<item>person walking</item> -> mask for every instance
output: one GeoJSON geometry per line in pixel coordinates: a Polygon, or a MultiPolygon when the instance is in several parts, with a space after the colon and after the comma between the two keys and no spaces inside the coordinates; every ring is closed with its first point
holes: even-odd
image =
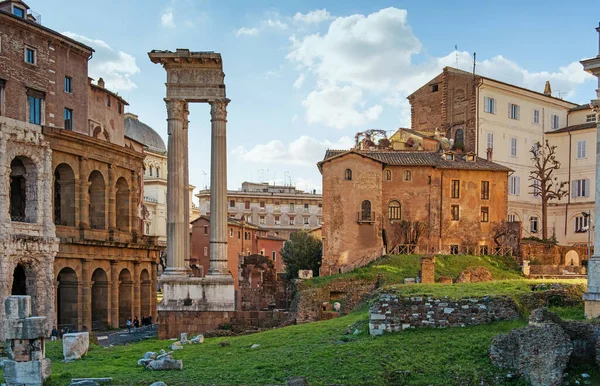
{"type": "Polygon", "coordinates": [[[134,333],[137,332],[137,328],[138,329],[140,325],[139,320],[137,316],[135,316],[133,323],[134,329],[134,333]]]}
{"type": "Polygon", "coordinates": [[[128,330],[128,334],[132,333],[131,332],[132,324],[131,317],[129,317],[126,322],[127,330],[128,330]]]}
{"type": "Polygon", "coordinates": [[[58,331],[56,327],[57,326],[54,326],[51,332],[51,341],[56,341],[58,337],[58,331]]]}

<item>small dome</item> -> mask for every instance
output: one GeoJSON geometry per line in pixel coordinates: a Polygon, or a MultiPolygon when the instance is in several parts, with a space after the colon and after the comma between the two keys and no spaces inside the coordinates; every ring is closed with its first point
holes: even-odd
{"type": "Polygon", "coordinates": [[[161,136],[152,128],[139,120],[137,115],[129,113],[126,113],[124,118],[125,130],[125,136],[143,144],[145,146],[151,151],[162,153],[167,151],[165,144],[161,136]]]}

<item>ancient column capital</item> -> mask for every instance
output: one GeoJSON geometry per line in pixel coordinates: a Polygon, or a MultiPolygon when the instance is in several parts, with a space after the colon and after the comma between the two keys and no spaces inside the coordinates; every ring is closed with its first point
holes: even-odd
{"type": "Polygon", "coordinates": [[[165,98],[165,101],[167,109],[168,116],[168,120],[172,119],[177,120],[187,121],[188,109],[188,104],[185,100],[181,99],[169,99],[165,98]]]}
{"type": "Polygon", "coordinates": [[[220,99],[214,100],[209,102],[211,106],[211,120],[214,121],[219,120],[226,121],[227,115],[227,106],[230,100],[226,98],[220,99]]]}
{"type": "MultiPolygon", "coordinates": [[[[600,114],[600,99],[596,99],[598,100],[592,100],[590,104],[590,106],[594,113],[595,113],[597,117],[597,119],[600,114]]],[[[599,122],[598,118],[597,121],[598,122],[599,122]]]]}

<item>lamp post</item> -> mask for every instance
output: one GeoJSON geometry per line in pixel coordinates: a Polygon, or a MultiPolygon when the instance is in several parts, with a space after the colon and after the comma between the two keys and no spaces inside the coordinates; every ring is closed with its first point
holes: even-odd
{"type": "Polygon", "coordinates": [[[587,258],[589,262],[589,260],[591,256],[591,222],[592,224],[591,217],[591,210],[588,210],[588,212],[581,212],[581,213],[586,220],[587,224],[588,241],[587,244],[587,258]]]}

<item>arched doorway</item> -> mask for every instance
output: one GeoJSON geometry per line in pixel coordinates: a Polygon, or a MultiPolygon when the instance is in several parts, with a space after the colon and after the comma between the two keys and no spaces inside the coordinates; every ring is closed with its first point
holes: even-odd
{"type": "Polygon", "coordinates": [[[22,265],[18,264],[15,268],[13,274],[13,281],[11,293],[13,295],[27,295],[27,277],[25,269],[22,265]]]}
{"type": "Polygon", "coordinates": [[[116,189],[116,223],[117,229],[125,232],[129,232],[129,196],[130,194],[128,184],[125,178],[122,177],[117,180],[116,189]]]}
{"type": "Polygon", "coordinates": [[[31,159],[23,156],[18,156],[11,161],[10,180],[10,211],[11,221],[20,222],[36,222],[37,208],[38,203],[37,196],[37,168],[31,159]]]}
{"type": "Polygon", "coordinates": [[[90,182],[89,191],[89,209],[90,227],[94,229],[106,229],[105,195],[105,183],[103,175],[99,171],[95,170],[90,175],[88,182],[90,182]]]}
{"type": "Polygon", "coordinates": [[[131,317],[133,321],[134,316],[132,313],[132,303],[133,305],[132,293],[133,283],[131,274],[128,269],[124,269],[120,272],[119,279],[119,296],[118,300],[119,308],[119,326],[122,327],[126,325],[127,318],[131,317]]]}
{"type": "MultiPolygon", "coordinates": [[[[148,317],[151,313],[151,295],[152,297],[150,277],[148,271],[145,269],[143,269],[140,275],[141,295],[141,313],[140,317],[148,317]]],[[[157,317],[154,314],[153,318],[157,317]]]]}
{"type": "Polygon", "coordinates": [[[92,294],[91,298],[92,318],[92,330],[106,330],[109,326],[108,313],[109,315],[109,299],[108,301],[109,289],[107,275],[103,269],[99,268],[94,271],[92,278],[92,294]]]}
{"type": "Polygon", "coordinates": [[[75,226],[75,178],[73,170],[68,164],[62,163],[56,167],[54,174],[54,221],[56,225],[75,226]]]}
{"type": "Polygon", "coordinates": [[[68,328],[71,330],[76,330],[78,326],[78,290],[79,290],[77,274],[72,268],[66,267],[59,272],[57,278],[58,283],[57,300],[57,315],[59,328],[68,328]]]}

